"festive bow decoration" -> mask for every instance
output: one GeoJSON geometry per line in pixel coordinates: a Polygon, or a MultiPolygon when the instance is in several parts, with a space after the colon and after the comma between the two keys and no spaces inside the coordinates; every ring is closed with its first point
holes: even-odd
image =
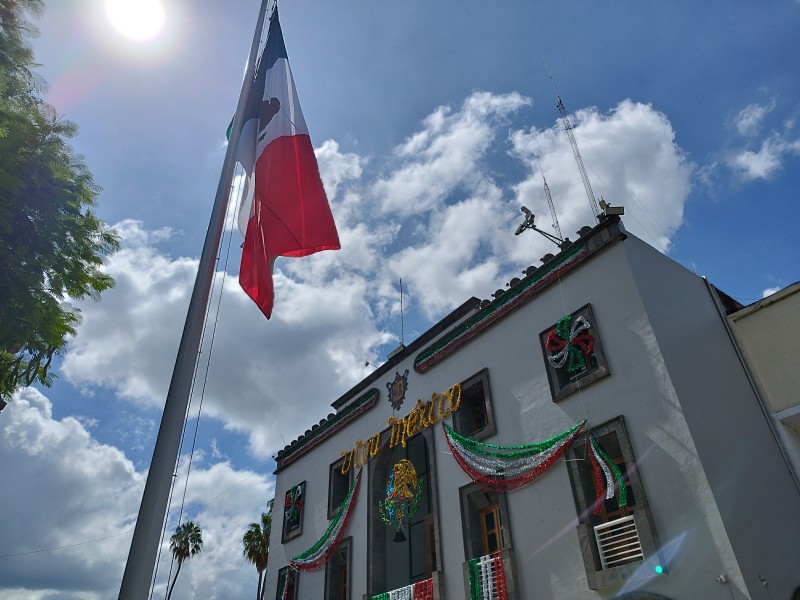
{"type": "Polygon", "coordinates": [[[549,332],[545,342],[545,347],[551,354],[548,358],[551,365],[556,368],[560,368],[567,364],[567,372],[572,373],[584,369],[589,355],[593,349],[594,339],[587,331],[591,327],[588,321],[582,316],[577,316],[571,324],[572,316],[568,315],[558,321],[555,328],[549,332]]]}
{"type": "Polygon", "coordinates": [[[290,522],[296,521],[298,519],[303,506],[302,489],[300,483],[286,492],[285,501],[285,518],[290,522]]]}

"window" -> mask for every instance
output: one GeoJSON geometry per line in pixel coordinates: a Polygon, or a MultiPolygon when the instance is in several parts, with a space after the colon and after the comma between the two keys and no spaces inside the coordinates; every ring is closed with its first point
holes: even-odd
{"type": "Polygon", "coordinates": [[[276,600],[297,600],[298,572],[288,566],[287,566],[279,570],[278,577],[278,583],[276,595],[276,600]]]}
{"type": "Polygon", "coordinates": [[[552,395],[554,402],[609,374],[592,311],[589,303],[573,313],[562,318],[556,323],[540,334],[540,340],[552,395]]]}
{"type": "Polygon", "coordinates": [[[352,536],[341,541],[334,554],[326,563],[325,584],[325,600],[350,600],[350,587],[349,566],[351,562],[351,552],[352,536]]]}
{"type": "Polygon", "coordinates": [[[590,589],[598,589],[618,584],[627,579],[646,557],[657,557],[655,531],[645,498],[641,481],[635,467],[636,463],[622,416],[591,430],[593,435],[606,457],[617,466],[625,484],[627,503],[620,507],[618,492],[610,499],[603,499],[600,505],[596,506],[598,493],[589,456],[585,438],[574,444],[567,455],[570,480],[579,521],[578,530],[588,582],[590,589]]]}
{"type": "Polygon", "coordinates": [[[435,455],[431,451],[434,429],[428,427],[406,440],[406,448],[399,443],[392,449],[388,443],[383,445],[378,455],[368,463],[369,472],[367,537],[370,557],[367,567],[367,587],[368,597],[402,588],[430,579],[437,570],[439,537],[436,520],[436,484],[435,455]],[[415,468],[417,479],[422,481],[422,490],[417,510],[410,518],[401,536],[381,519],[378,503],[385,501],[387,482],[394,467],[402,458],[410,461],[415,468]]]}
{"type": "Polygon", "coordinates": [[[328,519],[332,519],[338,509],[347,496],[351,483],[352,485],[351,477],[354,469],[350,469],[347,474],[342,474],[342,467],[344,463],[344,457],[331,465],[329,471],[328,502],[328,519]]]}
{"type": "Polygon", "coordinates": [[[431,577],[432,571],[436,569],[435,560],[435,554],[430,533],[433,526],[431,495],[431,480],[428,469],[429,462],[427,445],[424,437],[418,434],[408,440],[407,451],[407,458],[415,465],[417,476],[422,482],[423,488],[418,510],[412,515],[408,525],[408,542],[404,545],[408,554],[410,583],[414,583],[431,577]]]}
{"type": "Polygon", "coordinates": [[[471,559],[486,555],[510,546],[508,526],[508,509],[505,495],[488,491],[473,483],[460,489],[460,496],[465,549],[465,559],[471,559]]]}
{"type": "Polygon", "coordinates": [[[492,553],[501,548],[501,530],[500,523],[499,504],[495,503],[480,511],[479,515],[479,519],[481,526],[483,553],[484,555],[492,553]]]}
{"type": "Polygon", "coordinates": [[[475,483],[471,483],[459,489],[465,562],[462,564],[465,589],[471,594],[482,594],[490,589],[497,595],[493,596],[502,600],[516,600],[518,596],[507,499],[505,493],[489,492],[475,483]],[[485,559],[490,559],[490,581],[481,584],[481,590],[473,588],[474,583],[471,574],[478,560],[481,564],[485,559]]]}
{"type": "Polygon", "coordinates": [[[453,415],[453,427],[459,434],[480,440],[487,438],[496,432],[489,384],[488,369],[484,369],[462,383],[461,403],[459,409],[453,415]]]}
{"type": "Polygon", "coordinates": [[[284,500],[283,527],[282,532],[282,544],[298,536],[302,533],[302,519],[304,511],[306,482],[302,482],[287,490],[284,500]]]}

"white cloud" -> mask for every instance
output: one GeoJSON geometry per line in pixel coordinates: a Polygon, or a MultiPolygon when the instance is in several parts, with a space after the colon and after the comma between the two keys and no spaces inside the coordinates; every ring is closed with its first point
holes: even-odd
{"type": "MultiPolygon", "coordinates": [[[[24,389],[3,412],[3,425],[0,437],[0,461],[4,465],[3,518],[0,522],[0,554],[17,554],[0,559],[0,587],[35,590],[58,590],[66,597],[79,597],[82,592],[95,592],[97,598],[109,597],[113,589],[119,585],[131,535],[117,535],[133,527],[144,479],[118,449],[98,443],[75,417],[53,420],[50,400],[34,389],[24,389]],[[90,544],[75,545],[89,540],[100,540],[90,544]],[[62,548],[49,552],[35,552],[51,548],[62,548]]],[[[19,598],[38,597],[26,593],[19,593],[19,598]]]]}
{"type": "Polygon", "coordinates": [[[765,117],[776,108],[777,103],[774,98],[765,104],[751,104],[740,111],[734,120],[738,132],[749,139],[747,146],[728,151],[725,161],[728,167],[733,170],[740,179],[745,182],[760,179],[771,179],[782,169],[787,158],[792,155],[800,155],[800,140],[796,137],[794,116],[782,120],[782,131],[772,131],[768,135],[758,136],[762,129],[765,117]]]}
{"type": "MultiPolygon", "coordinates": [[[[365,374],[363,363],[388,336],[376,329],[367,296],[369,285],[364,275],[332,269],[313,267],[336,259],[321,254],[296,264],[294,259],[280,259],[275,273],[276,309],[272,320],[268,323],[232,277],[218,274],[212,304],[222,288],[222,302],[203,407],[205,416],[219,419],[227,428],[249,435],[251,451],[265,459],[306,429],[310,417],[313,422],[330,413],[330,402],[365,374]],[[296,411],[292,398],[303,398],[307,411],[296,411]]],[[[139,223],[125,223],[131,237],[125,239],[124,249],[109,260],[106,270],[118,281],[116,287],[104,294],[102,303],[81,302],[83,321],[69,347],[61,369],[65,379],[88,390],[107,388],[136,405],[160,406],[165,400],[198,261],[182,258],[172,260],[140,242],[149,238],[139,223]]],[[[209,326],[199,371],[202,376],[211,341],[209,326]]]]}
{"type": "MultiPolygon", "coordinates": [[[[265,459],[331,411],[329,403],[368,373],[363,361],[379,358],[381,348],[397,340],[398,277],[406,283],[407,313],[419,310],[427,324],[474,295],[484,298],[556,247],[533,233],[515,237],[512,232],[521,218],[519,204],[526,204],[538,214],[540,227],[549,220],[535,157],[541,157],[566,236],[592,220],[576,171],[570,145],[559,124],[544,130],[531,129],[502,136],[510,114],[531,102],[518,94],[495,95],[476,91],[455,111],[440,107],[424,120],[422,129],[397,147],[394,165],[375,179],[363,171],[367,161],[355,154],[341,153],[335,141],[327,141],[318,151],[326,183],[338,199],[333,205],[343,249],[300,259],[277,259],[275,269],[276,306],[273,319],[267,323],[231,276],[225,281],[204,402],[204,414],[249,437],[249,451],[265,459]],[[493,179],[493,162],[510,147],[530,172],[522,181],[502,186],[493,179]],[[305,410],[294,410],[300,398],[305,410]]],[[[111,258],[106,268],[118,281],[99,303],[81,302],[84,320],[64,359],[62,376],[89,391],[107,387],[134,404],[160,406],[164,401],[197,266],[196,259],[170,258],[152,247],[170,232],[147,232],[140,222],[126,221],[119,227],[125,238],[123,250],[111,258]]],[[[613,204],[626,204],[626,226],[663,250],[680,223],[692,169],[676,144],[668,118],[647,105],[624,101],[607,115],[590,108],[576,114],[577,135],[597,193],[613,204]]],[[[199,364],[204,369],[208,351],[208,337],[199,364]]],[[[223,282],[217,274],[217,296],[223,282]]]]}
{"type": "Polygon", "coordinates": [[[196,276],[197,260],[185,258],[170,259],[150,245],[154,240],[161,240],[163,233],[148,232],[137,221],[125,221],[115,226],[123,238],[123,249],[110,258],[105,268],[116,280],[116,286],[104,294],[101,302],[75,303],[81,308],[83,321],[79,327],[79,334],[71,341],[62,366],[63,375],[76,385],[113,387],[121,397],[155,406],[160,405],[164,397],[177,350],[192,284],[196,276]]]}
{"type": "Polygon", "coordinates": [[[779,287],[774,287],[772,288],[768,288],[764,290],[763,290],[761,298],[766,298],[779,291],[783,288],[779,287]]]}
{"type": "MultiPolygon", "coordinates": [[[[33,388],[23,389],[4,411],[0,439],[0,462],[4,465],[3,516],[0,525],[0,597],[18,599],[54,598],[71,599],[102,599],[117,596],[145,479],[117,447],[98,443],[76,418],[53,419],[51,401],[33,388]]],[[[257,520],[273,492],[266,476],[248,471],[236,471],[226,462],[203,467],[202,460],[193,467],[186,499],[187,513],[204,531],[204,552],[184,565],[173,598],[228,598],[249,595],[257,580],[256,570],[241,558],[241,538],[249,522],[257,520]]],[[[165,545],[159,570],[159,590],[165,586],[169,555],[165,545]]],[[[183,479],[177,479],[176,504],[183,488],[183,479]]]]}
{"type": "MultiPolygon", "coordinates": [[[[575,135],[596,200],[603,198],[612,205],[624,205],[626,212],[625,224],[627,229],[662,251],[668,250],[672,236],[682,223],[683,208],[691,189],[692,166],[675,140],[675,133],[667,117],[649,105],[625,100],[605,115],[592,108],[579,110],[570,121],[576,126],[575,135]]],[[[575,233],[582,225],[592,225],[593,219],[588,198],[581,181],[571,146],[561,124],[557,121],[552,128],[516,131],[511,134],[514,154],[528,166],[530,176],[516,186],[518,203],[529,207],[549,232],[550,213],[543,190],[542,178],[537,159],[540,159],[553,199],[563,235],[574,239],[575,233]]]]}
{"type": "Polygon", "coordinates": [[[391,172],[377,180],[371,193],[382,206],[383,211],[407,216],[432,209],[447,198],[459,185],[475,180],[479,175],[475,170],[496,134],[495,127],[513,112],[526,105],[530,104],[530,100],[516,93],[496,95],[485,92],[476,92],[467,98],[459,111],[452,114],[449,108],[439,107],[424,122],[425,128],[409,138],[395,150],[400,162],[391,172]]]}
{"type": "Polygon", "coordinates": [[[752,136],[758,133],[761,128],[764,118],[776,107],[776,102],[773,98],[768,104],[751,104],[740,111],[734,119],[735,125],[739,133],[745,136],[752,136]]]}
{"type": "Polygon", "coordinates": [[[781,169],[786,155],[793,154],[800,154],[800,140],[791,141],[779,134],[774,134],[763,141],[758,151],[742,150],[733,154],[729,161],[729,166],[734,169],[743,180],[748,181],[758,179],[768,179],[781,169]]]}
{"type": "Polygon", "coordinates": [[[323,184],[330,200],[336,199],[339,185],[348,180],[357,179],[362,175],[362,163],[365,159],[353,153],[341,153],[337,142],[333,140],[326,140],[320,147],[315,149],[315,153],[318,163],[323,184]]]}
{"type": "Polygon", "coordinates": [[[487,295],[497,287],[497,280],[505,260],[505,247],[497,241],[511,233],[510,208],[503,204],[500,190],[487,182],[478,188],[473,196],[435,212],[430,219],[430,223],[421,243],[410,246],[391,257],[389,266],[394,274],[410,285],[409,293],[412,299],[416,298],[425,313],[431,317],[460,304],[473,295],[487,295]]]}

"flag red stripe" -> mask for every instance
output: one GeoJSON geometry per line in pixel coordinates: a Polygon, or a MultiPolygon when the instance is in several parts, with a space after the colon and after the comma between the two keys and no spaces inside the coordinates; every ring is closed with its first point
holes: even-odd
{"type": "Polygon", "coordinates": [[[273,301],[272,263],[277,256],[298,257],[309,255],[322,250],[340,249],[340,245],[337,232],[320,177],[309,135],[279,137],[266,147],[256,161],[255,172],[256,185],[253,214],[248,223],[242,254],[239,279],[242,287],[269,319],[273,301]]]}

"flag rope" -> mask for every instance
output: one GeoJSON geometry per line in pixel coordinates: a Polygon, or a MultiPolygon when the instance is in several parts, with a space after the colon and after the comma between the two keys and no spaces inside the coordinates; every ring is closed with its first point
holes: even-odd
{"type": "MultiPolygon", "coordinates": [[[[184,511],[189,478],[191,470],[204,398],[207,385],[215,338],[225,283],[233,236],[233,223],[228,226],[229,216],[226,216],[226,226],[223,232],[223,241],[227,231],[227,244],[220,244],[225,246],[225,258],[220,279],[219,292],[217,297],[205,367],[203,371],[203,379],[195,424],[178,518],[178,526],[180,526],[184,511]]],[[[202,329],[200,348],[195,361],[195,367],[189,394],[189,400],[186,413],[187,417],[191,411],[196,383],[198,378],[197,368],[200,363],[200,359],[210,319],[209,311],[206,311],[202,329]]],[[[150,591],[150,598],[152,598],[157,580],[158,566],[160,555],[167,529],[169,519],[165,518],[150,591]]],[[[184,419],[183,431],[178,453],[179,458],[182,451],[188,419],[184,419]]],[[[168,510],[170,506],[177,477],[177,471],[171,482],[168,510]]],[[[214,298],[218,278],[214,277],[209,298],[214,298]]],[[[167,584],[171,577],[175,560],[174,555],[170,561],[170,567],[167,578],[167,584]]],[[[231,182],[229,194],[233,194],[234,186],[231,182]]],[[[235,212],[229,211],[229,215],[235,219],[235,212]]],[[[217,263],[219,263],[221,252],[217,252],[217,263]]]]}

